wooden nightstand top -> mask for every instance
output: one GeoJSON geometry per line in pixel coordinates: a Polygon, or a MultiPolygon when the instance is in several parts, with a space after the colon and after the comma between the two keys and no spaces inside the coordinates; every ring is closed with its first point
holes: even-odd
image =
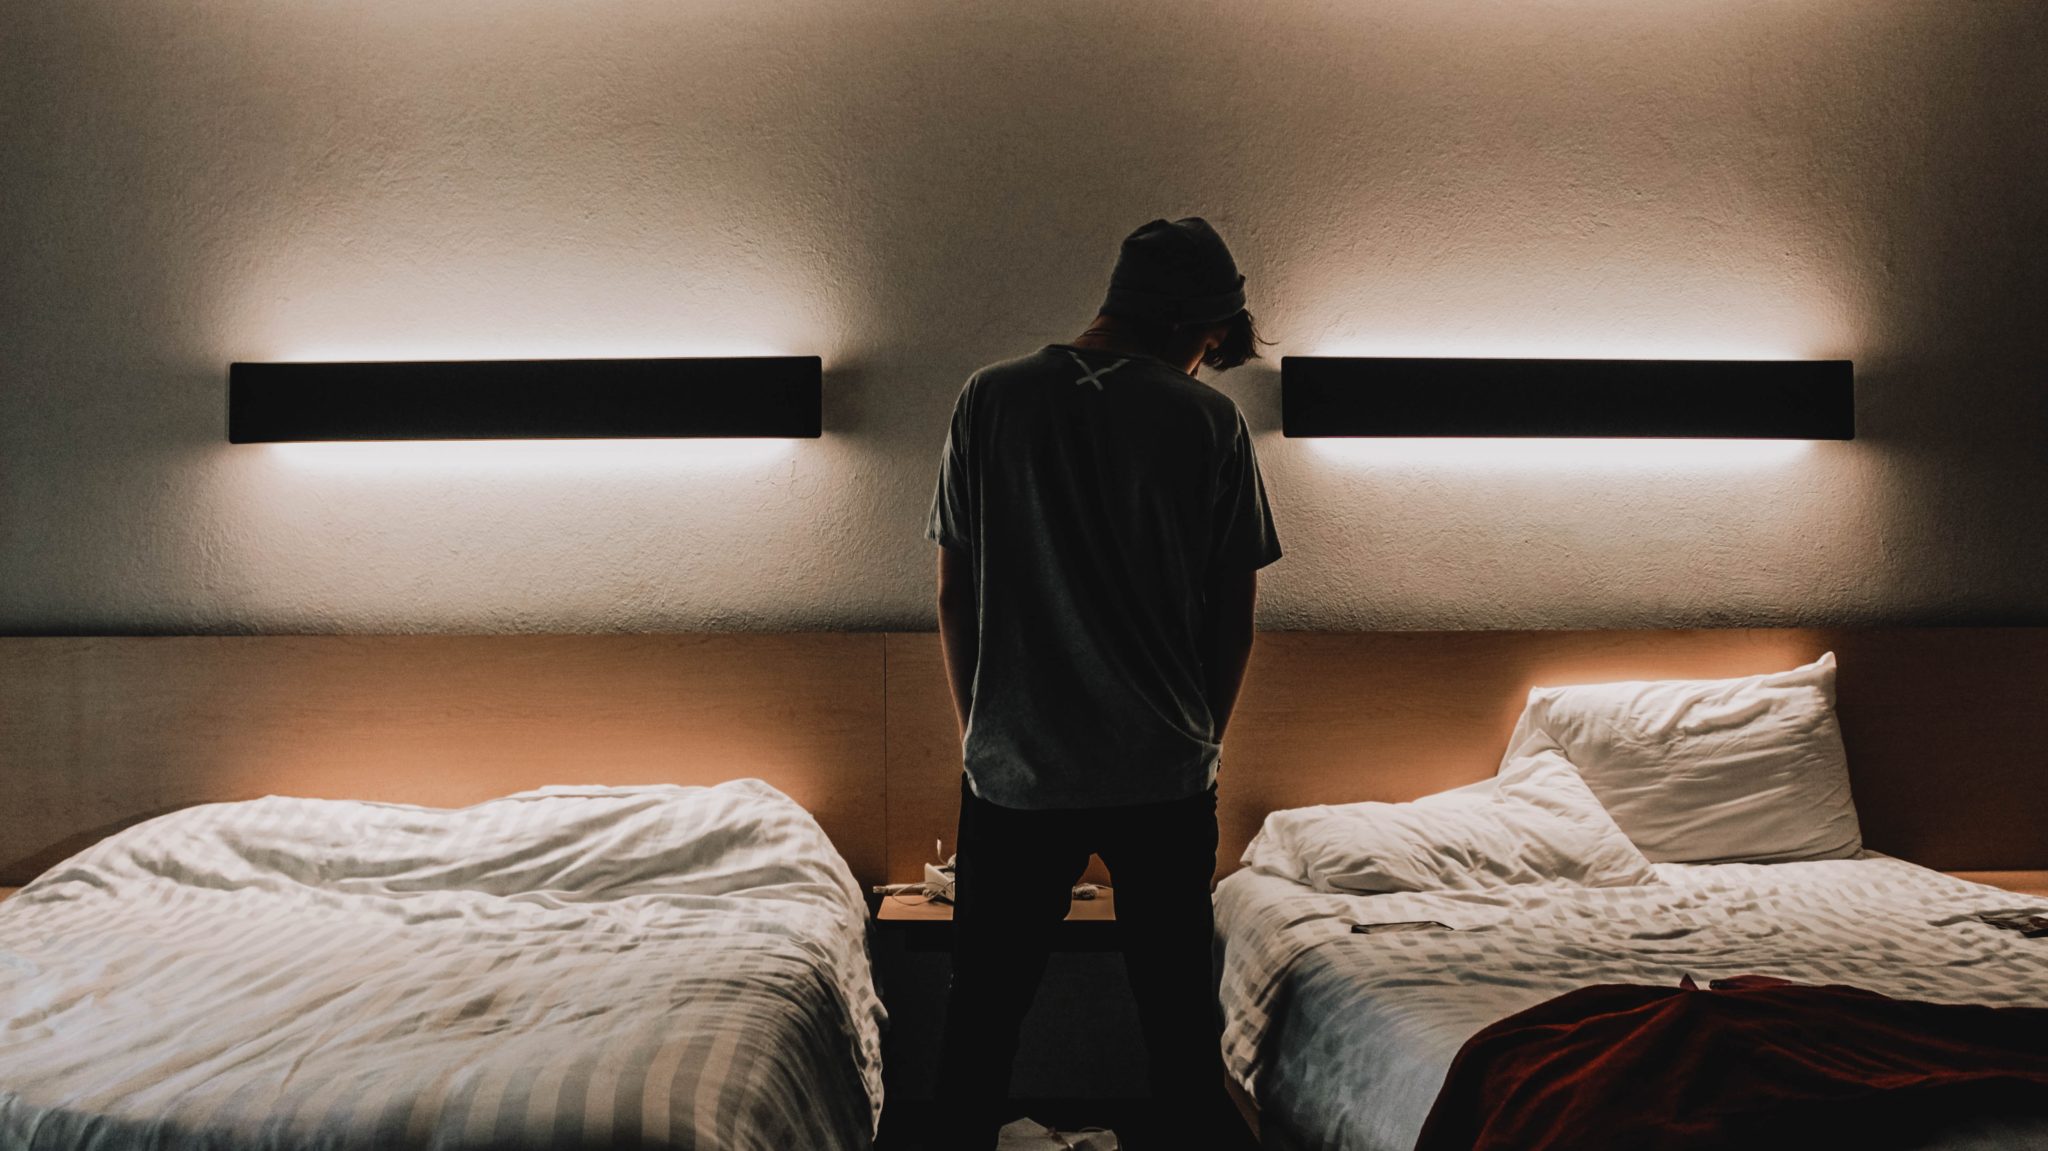
{"type": "MultiPolygon", "coordinates": [[[[896,936],[907,950],[928,952],[951,950],[953,907],[948,903],[915,897],[884,896],[875,911],[875,928],[896,936]]],[[[1077,952],[1109,951],[1118,949],[1113,897],[1106,887],[1096,899],[1072,901],[1065,921],[1057,925],[1052,937],[1054,951],[1077,952]]]]}
{"type": "Polygon", "coordinates": [[[1958,871],[1947,873],[1964,880],[2002,888],[2023,895],[2048,899],[2048,870],[2008,870],[2004,871],[1958,871]]]}
{"type": "MultiPolygon", "coordinates": [[[[913,896],[884,896],[875,917],[880,922],[950,922],[953,916],[953,907],[950,903],[913,896]]],[[[1106,922],[1115,920],[1113,893],[1105,887],[1096,899],[1072,901],[1065,922],[1106,922]]]]}
{"type": "Polygon", "coordinates": [[[12,896],[21,889],[17,887],[0,887],[0,901],[4,901],[12,896]]]}

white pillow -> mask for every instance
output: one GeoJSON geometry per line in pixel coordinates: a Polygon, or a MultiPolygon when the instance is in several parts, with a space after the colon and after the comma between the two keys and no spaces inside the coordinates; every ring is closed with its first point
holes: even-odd
{"type": "Polygon", "coordinates": [[[1648,859],[1661,862],[1771,862],[1849,857],[1861,850],[1860,829],[1851,796],[1845,753],[1834,713],[1835,658],[1830,652],[1811,664],[1786,672],[1723,680],[1640,681],[1532,689],[1503,763],[1555,750],[1576,767],[1614,820],[1648,859]]]}
{"type": "Polygon", "coordinates": [[[1652,866],[1616,826],[1569,763],[1548,752],[1507,764],[1497,778],[1406,803],[1367,802],[1272,812],[1241,858],[1245,866],[1313,886],[1317,891],[1368,894],[1407,891],[1475,890],[1561,880],[1589,886],[1625,886],[1658,882],[1652,866]]]}

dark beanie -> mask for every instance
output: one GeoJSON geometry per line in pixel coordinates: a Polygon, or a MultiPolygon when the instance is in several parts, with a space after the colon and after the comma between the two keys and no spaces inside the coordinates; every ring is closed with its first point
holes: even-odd
{"type": "Polygon", "coordinates": [[[1124,238],[1101,311],[1109,315],[1179,325],[1214,323],[1231,318],[1245,308],[1244,282],[1224,241],[1203,218],[1189,217],[1174,221],[1156,218],[1124,238]]]}

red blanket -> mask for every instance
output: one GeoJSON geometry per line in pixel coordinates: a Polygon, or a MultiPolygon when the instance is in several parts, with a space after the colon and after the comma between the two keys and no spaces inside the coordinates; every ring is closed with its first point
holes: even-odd
{"type": "Polygon", "coordinates": [[[1689,978],[1677,989],[1616,985],[1585,987],[1498,1022],[1469,1039],[1455,1060],[1417,1143],[1417,1151],[1541,1151],[1545,1149],[1763,1147],[1906,1147],[1959,1116],[2048,1113],[2048,1009],[1935,1004],[1900,1000],[1845,986],[1804,986],[1748,975],[1700,991],[1689,978]]]}

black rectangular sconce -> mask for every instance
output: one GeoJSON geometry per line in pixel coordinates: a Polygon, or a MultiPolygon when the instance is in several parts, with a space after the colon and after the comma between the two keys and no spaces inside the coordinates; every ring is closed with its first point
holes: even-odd
{"type": "Polygon", "coordinates": [[[1848,360],[1782,361],[1284,357],[1282,361],[1282,423],[1288,437],[1500,437],[1727,438],[1849,440],[1854,436],[1853,367],[1848,360]]]}
{"type": "Polygon", "coordinates": [[[623,438],[817,438],[822,432],[822,365],[817,356],[313,363],[232,363],[229,369],[229,441],[234,442],[623,438]]]}

